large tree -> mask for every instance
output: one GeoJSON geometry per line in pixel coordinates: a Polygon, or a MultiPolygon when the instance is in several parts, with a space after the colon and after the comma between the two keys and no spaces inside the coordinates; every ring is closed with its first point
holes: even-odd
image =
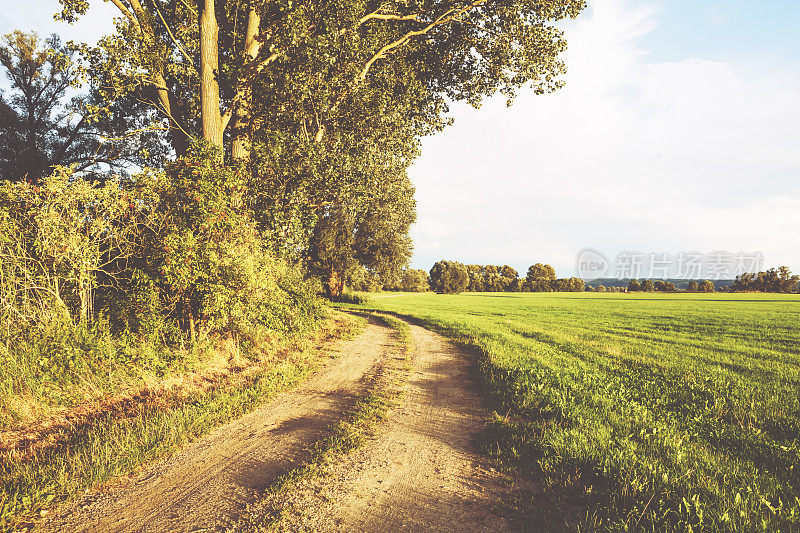
{"type": "Polygon", "coordinates": [[[10,83],[9,90],[0,93],[0,177],[16,181],[24,179],[38,181],[56,166],[74,166],[78,173],[97,175],[107,171],[122,171],[134,165],[138,166],[158,160],[163,148],[157,132],[147,127],[147,108],[136,109],[136,102],[123,107],[120,102],[98,104],[100,96],[92,85],[87,93],[67,97],[82,84],[84,72],[73,60],[73,53],[54,35],[42,42],[36,34],[16,31],[4,37],[0,50],[0,63],[10,83]]]}
{"type": "MultiPolygon", "coordinates": [[[[579,14],[584,0],[499,1],[495,0],[356,0],[309,0],[298,2],[259,0],[228,2],[224,0],[110,0],[120,13],[116,34],[101,41],[97,49],[83,48],[94,60],[96,75],[104,80],[108,97],[136,90],[158,110],[170,128],[173,147],[181,155],[190,138],[201,138],[214,145],[225,148],[233,159],[247,158],[255,131],[284,121],[300,127],[304,135],[318,143],[338,127],[351,122],[350,115],[362,108],[371,113],[401,95],[444,108],[444,97],[478,104],[483,97],[499,90],[511,98],[515,90],[530,82],[538,93],[557,88],[563,67],[557,56],[565,47],[562,34],[552,22],[579,14]]],[[[86,0],[62,0],[61,19],[75,21],[90,8],[86,0]]]]}
{"type": "MultiPolygon", "coordinates": [[[[311,242],[329,242],[337,219],[353,227],[367,227],[371,224],[356,204],[382,180],[388,184],[402,174],[419,152],[419,139],[448,125],[448,101],[465,101],[477,107],[485,97],[500,92],[510,100],[525,85],[538,94],[559,88],[564,67],[558,56],[567,46],[555,22],[579,14],[585,0],[304,0],[297,2],[262,0],[109,0],[120,12],[116,32],[100,41],[97,47],[80,47],[92,65],[91,74],[109,102],[131,95],[155,109],[176,155],[184,155],[193,141],[202,140],[217,147],[225,163],[247,168],[252,179],[247,200],[276,252],[298,259],[313,256],[320,248],[311,242]]],[[[63,20],[76,21],[90,7],[86,0],[61,0],[63,20]]]]}

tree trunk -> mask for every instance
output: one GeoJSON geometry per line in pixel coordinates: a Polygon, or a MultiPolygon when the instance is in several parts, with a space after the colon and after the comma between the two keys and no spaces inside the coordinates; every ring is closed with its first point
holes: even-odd
{"type": "Polygon", "coordinates": [[[342,295],[342,290],[343,282],[336,271],[331,271],[328,276],[325,286],[326,291],[329,297],[338,297],[342,295]]]}
{"type": "MultiPolygon", "coordinates": [[[[203,139],[223,151],[223,127],[220,106],[219,67],[218,37],[219,29],[216,17],[214,0],[202,0],[199,17],[200,43],[200,90],[202,129],[203,139]]],[[[221,151],[220,158],[225,155],[221,151]]]]}
{"type": "Polygon", "coordinates": [[[237,92],[231,155],[234,160],[244,160],[249,157],[251,140],[250,135],[252,118],[253,78],[256,69],[254,63],[260,51],[262,44],[258,39],[261,19],[260,14],[255,6],[255,2],[251,2],[249,8],[245,47],[245,76],[240,81],[240,85],[237,92]]]}

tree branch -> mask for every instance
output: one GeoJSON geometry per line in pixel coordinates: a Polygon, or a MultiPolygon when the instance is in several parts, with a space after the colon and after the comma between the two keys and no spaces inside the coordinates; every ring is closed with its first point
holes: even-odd
{"type": "Polygon", "coordinates": [[[183,45],[177,40],[169,26],[166,22],[162,14],[155,1],[153,1],[153,5],[161,21],[168,33],[172,41],[178,48],[183,54],[186,58],[190,66],[197,72],[196,68],[191,57],[185,49],[183,45]]]}
{"type": "Polygon", "coordinates": [[[373,64],[377,61],[385,57],[389,52],[406,44],[414,37],[426,34],[431,30],[439,26],[450,22],[468,11],[486,3],[487,0],[475,0],[460,9],[451,8],[422,29],[408,32],[400,38],[382,47],[365,65],[361,72],[356,79],[359,82],[363,82],[373,64]]]}

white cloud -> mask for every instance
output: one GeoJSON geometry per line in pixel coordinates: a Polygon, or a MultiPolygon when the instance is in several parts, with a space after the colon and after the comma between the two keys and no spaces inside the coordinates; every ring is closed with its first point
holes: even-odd
{"type": "Polygon", "coordinates": [[[651,62],[639,41],[658,26],[658,4],[625,0],[595,0],[590,11],[568,28],[567,88],[551,96],[520,95],[515,106],[507,110],[502,101],[491,101],[478,111],[455,105],[456,126],[425,142],[423,154],[411,172],[418,189],[419,222],[414,231],[417,244],[416,265],[426,268],[439,257],[525,266],[539,260],[551,261],[564,274],[571,274],[575,253],[588,245],[613,255],[622,250],[663,251],[703,250],[762,251],[768,264],[787,264],[800,271],[800,129],[800,79],[794,74],[756,75],[740,72],[735,65],[693,58],[671,63],[651,62]],[[458,228],[430,238],[437,228],[458,228]],[[435,252],[427,243],[436,240],[435,252]]]}

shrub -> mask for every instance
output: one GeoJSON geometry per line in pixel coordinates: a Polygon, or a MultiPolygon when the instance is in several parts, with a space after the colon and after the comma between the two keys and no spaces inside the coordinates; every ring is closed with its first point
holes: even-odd
{"type": "Polygon", "coordinates": [[[332,296],[328,299],[333,302],[350,304],[355,305],[361,305],[365,304],[369,302],[369,298],[363,295],[361,295],[354,293],[344,292],[337,296],[332,296]]]}
{"type": "Polygon", "coordinates": [[[173,162],[164,173],[144,173],[125,180],[109,180],[101,185],[74,176],[71,169],[60,167],[39,186],[4,182],[0,188],[0,317],[6,326],[2,334],[13,341],[14,330],[48,329],[50,321],[67,326],[90,324],[104,316],[116,334],[128,332],[145,337],[182,342],[185,334],[194,339],[212,334],[238,336],[255,344],[309,327],[322,313],[313,282],[305,281],[301,271],[274,257],[265,245],[245,204],[245,173],[218,165],[214,154],[199,147],[190,157],[173,162]]]}
{"type": "Polygon", "coordinates": [[[91,322],[95,317],[96,289],[99,283],[107,284],[119,274],[116,266],[132,255],[142,215],[147,209],[147,198],[153,190],[142,188],[128,191],[120,181],[111,180],[101,186],[74,176],[71,167],[57,167],[52,175],[44,178],[40,186],[22,182],[18,183],[4,182],[0,186],[0,262],[2,313],[2,322],[42,328],[53,319],[64,319],[73,324],[91,322]]]}
{"type": "Polygon", "coordinates": [[[316,285],[303,279],[303,274],[272,255],[261,238],[253,218],[245,206],[246,179],[243,170],[220,165],[213,152],[199,148],[190,156],[169,165],[159,190],[159,201],[154,213],[162,229],[151,233],[142,244],[137,263],[158,289],[161,307],[194,339],[206,337],[211,334],[238,336],[256,345],[271,338],[273,332],[281,336],[306,328],[320,316],[321,306],[315,295],[316,285]]]}

